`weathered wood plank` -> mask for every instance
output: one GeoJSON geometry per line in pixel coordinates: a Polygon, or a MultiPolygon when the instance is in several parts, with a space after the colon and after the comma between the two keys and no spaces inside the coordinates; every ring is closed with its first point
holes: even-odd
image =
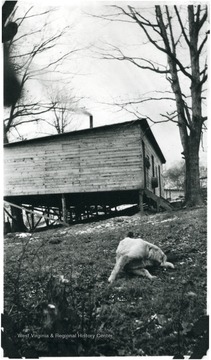
{"type": "MultiPolygon", "coordinates": [[[[30,143],[19,144],[9,147],[5,147],[5,195],[46,194],[50,194],[74,192],[87,192],[137,189],[142,186],[143,180],[143,163],[141,141],[142,137],[146,143],[146,154],[153,155],[155,159],[155,166],[159,166],[160,162],[152,147],[141,133],[139,126],[134,125],[132,126],[121,126],[114,131],[108,128],[103,131],[69,134],[62,136],[55,137],[50,140],[44,138],[30,143]]],[[[149,185],[152,174],[149,168],[149,185]]]]}

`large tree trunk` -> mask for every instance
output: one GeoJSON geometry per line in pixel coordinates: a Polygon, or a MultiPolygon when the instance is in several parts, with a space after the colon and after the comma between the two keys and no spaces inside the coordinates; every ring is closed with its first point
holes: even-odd
{"type": "MultiPolygon", "coordinates": [[[[193,4],[188,7],[189,33],[189,39],[181,22],[178,10],[176,10],[177,16],[186,42],[190,53],[191,69],[191,73],[187,72],[183,65],[178,61],[177,52],[177,43],[174,38],[171,18],[167,5],[166,10],[170,35],[168,34],[166,26],[163,19],[163,14],[160,6],[156,6],[156,15],[161,36],[164,44],[171,76],[170,80],[172,89],[175,96],[178,119],[178,123],[181,141],[184,151],[186,166],[185,197],[187,206],[194,206],[203,204],[200,188],[199,167],[199,148],[203,122],[202,111],[202,86],[206,79],[206,68],[200,73],[200,56],[203,46],[206,41],[206,36],[198,49],[199,33],[200,29],[206,20],[207,15],[206,11],[200,21],[200,8],[199,6],[195,15],[193,4]],[[181,90],[179,72],[181,72],[190,80],[191,100],[191,106],[186,103],[186,97],[181,90]],[[200,78],[204,72],[203,81],[200,78]]],[[[144,29],[146,34],[146,27],[144,29]]],[[[149,39],[152,43],[154,42],[149,39]]]]}
{"type": "Polygon", "coordinates": [[[186,168],[185,187],[185,198],[186,206],[193,206],[202,205],[203,201],[200,186],[199,162],[199,144],[196,140],[194,136],[189,136],[188,143],[186,147],[185,164],[186,168]]]}

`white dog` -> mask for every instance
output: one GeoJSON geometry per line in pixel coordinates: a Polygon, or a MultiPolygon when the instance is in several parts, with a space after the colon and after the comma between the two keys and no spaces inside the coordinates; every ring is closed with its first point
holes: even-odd
{"type": "Polygon", "coordinates": [[[159,247],[150,243],[139,238],[133,238],[127,237],[119,242],[116,252],[116,263],[112,272],[108,280],[112,284],[118,273],[123,269],[132,272],[133,274],[145,276],[150,279],[154,278],[145,267],[159,265],[166,268],[174,268],[173,264],[167,261],[167,257],[159,247]]]}

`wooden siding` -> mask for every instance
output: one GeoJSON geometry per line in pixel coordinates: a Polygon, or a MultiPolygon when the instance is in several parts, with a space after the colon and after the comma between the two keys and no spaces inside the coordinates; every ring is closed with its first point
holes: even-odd
{"type": "Polygon", "coordinates": [[[143,188],[143,161],[142,156],[140,124],[135,123],[128,126],[122,125],[116,128],[92,129],[87,132],[83,132],[69,133],[66,135],[40,139],[27,142],[13,144],[12,146],[6,146],[4,154],[5,164],[4,172],[5,176],[4,188],[6,196],[34,195],[43,194],[76,193],[106,191],[125,190],[131,190],[143,188]]]}
{"type": "Polygon", "coordinates": [[[146,188],[151,191],[153,192],[156,194],[155,195],[164,197],[163,181],[162,172],[162,163],[159,157],[151,143],[150,143],[146,137],[143,132],[141,136],[143,141],[145,145],[145,157],[148,157],[150,163],[150,167],[147,169],[146,167],[146,188]],[[155,192],[153,190],[152,184],[153,170],[152,157],[153,155],[154,163],[154,176],[158,178],[158,186],[159,187],[155,188],[155,192]],[[159,177],[159,166],[160,168],[160,180],[159,177]]]}

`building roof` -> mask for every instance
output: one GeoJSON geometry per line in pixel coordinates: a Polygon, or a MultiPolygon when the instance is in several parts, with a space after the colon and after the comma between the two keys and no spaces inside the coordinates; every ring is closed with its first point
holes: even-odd
{"type": "Polygon", "coordinates": [[[146,119],[142,118],[144,119],[141,119],[119,123],[109,125],[105,125],[97,127],[90,128],[68,132],[40,137],[35,138],[21,141],[12,142],[4,145],[6,147],[10,147],[16,145],[22,145],[30,143],[42,141],[46,140],[46,141],[57,138],[62,137],[69,135],[73,135],[92,132],[97,132],[103,130],[116,129],[114,128],[122,127],[139,123],[144,134],[152,145],[155,151],[159,157],[162,162],[162,163],[166,163],[166,160],[154,136],[146,119]]]}

